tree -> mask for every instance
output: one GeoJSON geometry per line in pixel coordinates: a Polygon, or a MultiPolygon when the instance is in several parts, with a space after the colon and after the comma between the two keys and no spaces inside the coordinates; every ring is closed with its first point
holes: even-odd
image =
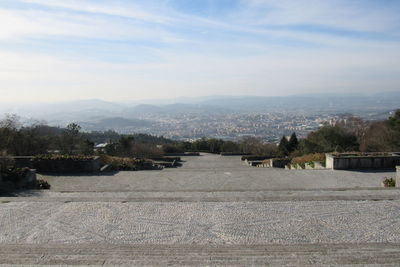
{"type": "Polygon", "coordinates": [[[162,146],[164,153],[184,153],[185,151],[182,147],[175,144],[166,144],[162,146]]]}
{"type": "Polygon", "coordinates": [[[375,122],[370,124],[366,131],[365,135],[362,139],[360,143],[360,150],[366,152],[372,152],[377,151],[381,152],[388,151],[396,151],[400,150],[400,110],[397,110],[389,119],[385,121],[375,122]]]}
{"type": "Polygon", "coordinates": [[[288,156],[290,152],[289,143],[289,142],[285,136],[284,135],[281,139],[278,147],[279,153],[282,156],[288,156]]]}
{"type": "Polygon", "coordinates": [[[232,153],[238,152],[240,151],[240,147],[239,144],[232,141],[224,141],[222,145],[221,146],[221,151],[219,152],[234,152],[232,153]]]}
{"type": "Polygon", "coordinates": [[[392,137],[390,142],[392,147],[397,150],[400,149],[400,108],[398,111],[397,109],[394,115],[395,116],[390,117],[388,121],[389,126],[392,132],[392,137]]]}
{"type": "Polygon", "coordinates": [[[360,146],[360,151],[365,152],[379,152],[392,151],[396,150],[392,143],[393,137],[393,132],[385,121],[377,122],[371,124],[368,128],[364,137],[362,138],[360,146]]]}
{"type": "Polygon", "coordinates": [[[277,154],[278,150],[276,145],[274,144],[268,143],[255,137],[249,136],[245,136],[247,137],[244,137],[241,143],[241,148],[242,152],[249,153],[254,154],[252,155],[267,156],[274,156],[277,154]]]}
{"type": "Polygon", "coordinates": [[[394,116],[391,116],[388,121],[390,127],[394,130],[400,133],[400,109],[395,111],[394,116]]]}
{"type": "Polygon", "coordinates": [[[289,140],[288,147],[287,147],[290,153],[291,152],[292,152],[298,149],[298,147],[299,143],[296,135],[295,132],[293,132],[289,140]]]}
{"type": "Polygon", "coordinates": [[[334,152],[357,151],[359,150],[359,144],[357,138],[354,134],[350,133],[343,128],[338,126],[333,126],[325,125],[316,131],[309,134],[306,139],[301,142],[301,149],[303,154],[319,153],[334,152]]]}
{"type": "Polygon", "coordinates": [[[83,140],[80,140],[80,132],[81,128],[78,124],[74,123],[71,123],[67,125],[67,127],[61,137],[60,144],[62,153],[71,155],[74,154],[78,153],[78,144],[83,140]]]}
{"type": "Polygon", "coordinates": [[[354,134],[357,138],[358,142],[360,142],[364,138],[367,131],[371,123],[360,118],[358,117],[352,116],[340,121],[335,125],[343,129],[347,132],[354,134]]]}
{"type": "Polygon", "coordinates": [[[17,153],[17,148],[16,147],[18,143],[18,132],[21,126],[20,119],[21,118],[14,114],[6,114],[4,119],[0,121],[0,150],[4,150],[7,153],[11,155],[16,155],[17,153]]]}
{"type": "Polygon", "coordinates": [[[124,136],[119,139],[120,148],[120,152],[121,152],[123,156],[128,156],[132,155],[133,151],[133,147],[135,142],[135,138],[132,136],[124,136]]]}

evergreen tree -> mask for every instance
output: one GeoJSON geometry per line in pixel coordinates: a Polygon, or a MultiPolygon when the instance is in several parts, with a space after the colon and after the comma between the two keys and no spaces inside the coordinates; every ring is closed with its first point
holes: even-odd
{"type": "Polygon", "coordinates": [[[298,149],[299,143],[296,135],[294,131],[290,138],[288,145],[288,148],[289,152],[292,152],[298,149]]]}
{"type": "Polygon", "coordinates": [[[290,151],[289,150],[289,142],[285,136],[283,136],[280,141],[279,146],[278,145],[279,152],[281,155],[282,156],[288,156],[290,151]]]}

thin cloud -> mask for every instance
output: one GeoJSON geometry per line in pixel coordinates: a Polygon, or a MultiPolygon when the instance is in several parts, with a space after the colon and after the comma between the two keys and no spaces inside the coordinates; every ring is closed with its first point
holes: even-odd
{"type": "Polygon", "coordinates": [[[215,1],[204,1],[204,5],[211,4],[212,8],[205,6],[186,6],[200,4],[197,0],[178,7],[179,1],[148,1],[6,0],[0,6],[0,27],[0,75],[1,89],[9,91],[5,96],[10,100],[25,99],[37,99],[44,95],[51,100],[95,97],[115,100],[159,97],[188,96],[203,94],[251,94],[258,95],[285,94],[322,91],[372,90],[397,90],[400,83],[399,18],[395,13],[400,5],[375,7],[372,1],[346,1],[342,0],[320,1],[253,0],[239,1],[237,6],[215,5],[215,1]]]}
{"type": "Polygon", "coordinates": [[[63,0],[21,0],[25,3],[30,3],[37,4],[42,6],[60,8],[66,9],[74,11],[85,12],[96,14],[102,14],[107,15],[124,17],[141,20],[154,23],[167,23],[172,22],[177,20],[170,17],[163,16],[148,12],[143,9],[139,6],[130,1],[128,2],[124,2],[124,5],[118,5],[118,1],[111,1],[106,4],[102,4],[98,2],[89,1],[63,0]]]}

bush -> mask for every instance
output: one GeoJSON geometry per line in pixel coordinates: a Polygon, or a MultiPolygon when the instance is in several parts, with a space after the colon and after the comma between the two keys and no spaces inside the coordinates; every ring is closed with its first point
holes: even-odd
{"type": "Polygon", "coordinates": [[[140,159],[123,157],[116,157],[105,155],[101,155],[100,157],[100,161],[102,165],[109,165],[109,169],[115,171],[128,170],[132,170],[149,169],[153,167],[153,161],[144,159],[140,159]]]}
{"type": "Polygon", "coordinates": [[[3,172],[2,173],[2,177],[4,181],[8,181],[13,183],[17,183],[27,176],[27,175],[30,171],[30,169],[28,168],[18,168],[12,167],[7,169],[3,172]]]}
{"type": "Polygon", "coordinates": [[[2,151],[0,154],[0,173],[6,173],[8,169],[12,168],[15,164],[14,160],[10,157],[9,157],[5,151],[2,151]]]}
{"type": "Polygon", "coordinates": [[[36,183],[36,188],[39,189],[43,190],[44,189],[50,189],[51,185],[46,181],[42,179],[38,179],[36,183]]]}
{"type": "Polygon", "coordinates": [[[313,154],[310,154],[299,157],[296,157],[292,159],[291,163],[294,164],[301,164],[319,162],[325,162],[325,154],[323,153],[317,153],[313,154]]]}
{"type": "Polygon", "coordinates": [[[166,153],[184,153],[184,150],[180,147],[179,147],[176,145],[166,144],[168,145],[163,145],[163,152],[166,153]]]}
{"type": "Polygon", "coordinates": [[[383,183],[385,187],[395,187],[396,185],[396,180],[393,178],[388,178],[386,176],[382,182],[383,183]]]}
{"type": "Polygon", "coordinates": [[[92,156],[80,155],[69,155],[51,154],[46,154],[44,155],[39,155],[34,157],[34,161],[47,160],[68,160],[81,161],[92,160],[96,157],[92,156]]]}

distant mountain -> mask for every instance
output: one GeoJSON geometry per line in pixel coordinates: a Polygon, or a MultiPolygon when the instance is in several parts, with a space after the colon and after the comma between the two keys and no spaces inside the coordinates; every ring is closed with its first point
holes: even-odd
{"type": "Polygon", "coordinates": [[[357,93],[341,94],[330,93],[322,94],[312,94],[285,96],[229,96],[217,95],[201,97],[187,97],[170,99],[144,100],[141,102],[137,102],[128,109],[132,115],[136,112],[140,113],[159,112],[208,112],[284,112],[286,111],[295,112],[299,111],[307,113],[324,112],[356,112],[368,110],[372,111],[396,109],[400,107],[400,92],[385,92],[377,94],[355,94],[357,93]]]}
{"type": "Polygon", "coordinates": [[[394,109],[400,108],[400,92],[395,93],[368,95],[358,95],[354,94],[348,95],[330,94],[300,95],[280,97],[270,97],[248,96],[237,98],[230,97],[226,98],[209,100],[199,104],[200,105],[205,104],[216,107],[232,109],[239,112],[285,112],[326,113],[352,113],[361,114],[367,111],[379,112],[394,109]]]}
{"type": "Polygon", "coordinates": [[[212,105],[208,105],[207,103],[201,104],[186,104],[176,103],[178,104],[162,105],[149,105],[143,104],[132,107],[126,108],[123,111],[124,114],[133,117],[137,116],[141,116],[151,114],[158,115],[156,114],[164,115],[169,114],[173,115],[184,114],[197,114],[201,113],[206,114],[215,113],[213,114],[219,113],[223,113],[232,112],[233,110],[226,107],[220,107],[212,105]]]}

